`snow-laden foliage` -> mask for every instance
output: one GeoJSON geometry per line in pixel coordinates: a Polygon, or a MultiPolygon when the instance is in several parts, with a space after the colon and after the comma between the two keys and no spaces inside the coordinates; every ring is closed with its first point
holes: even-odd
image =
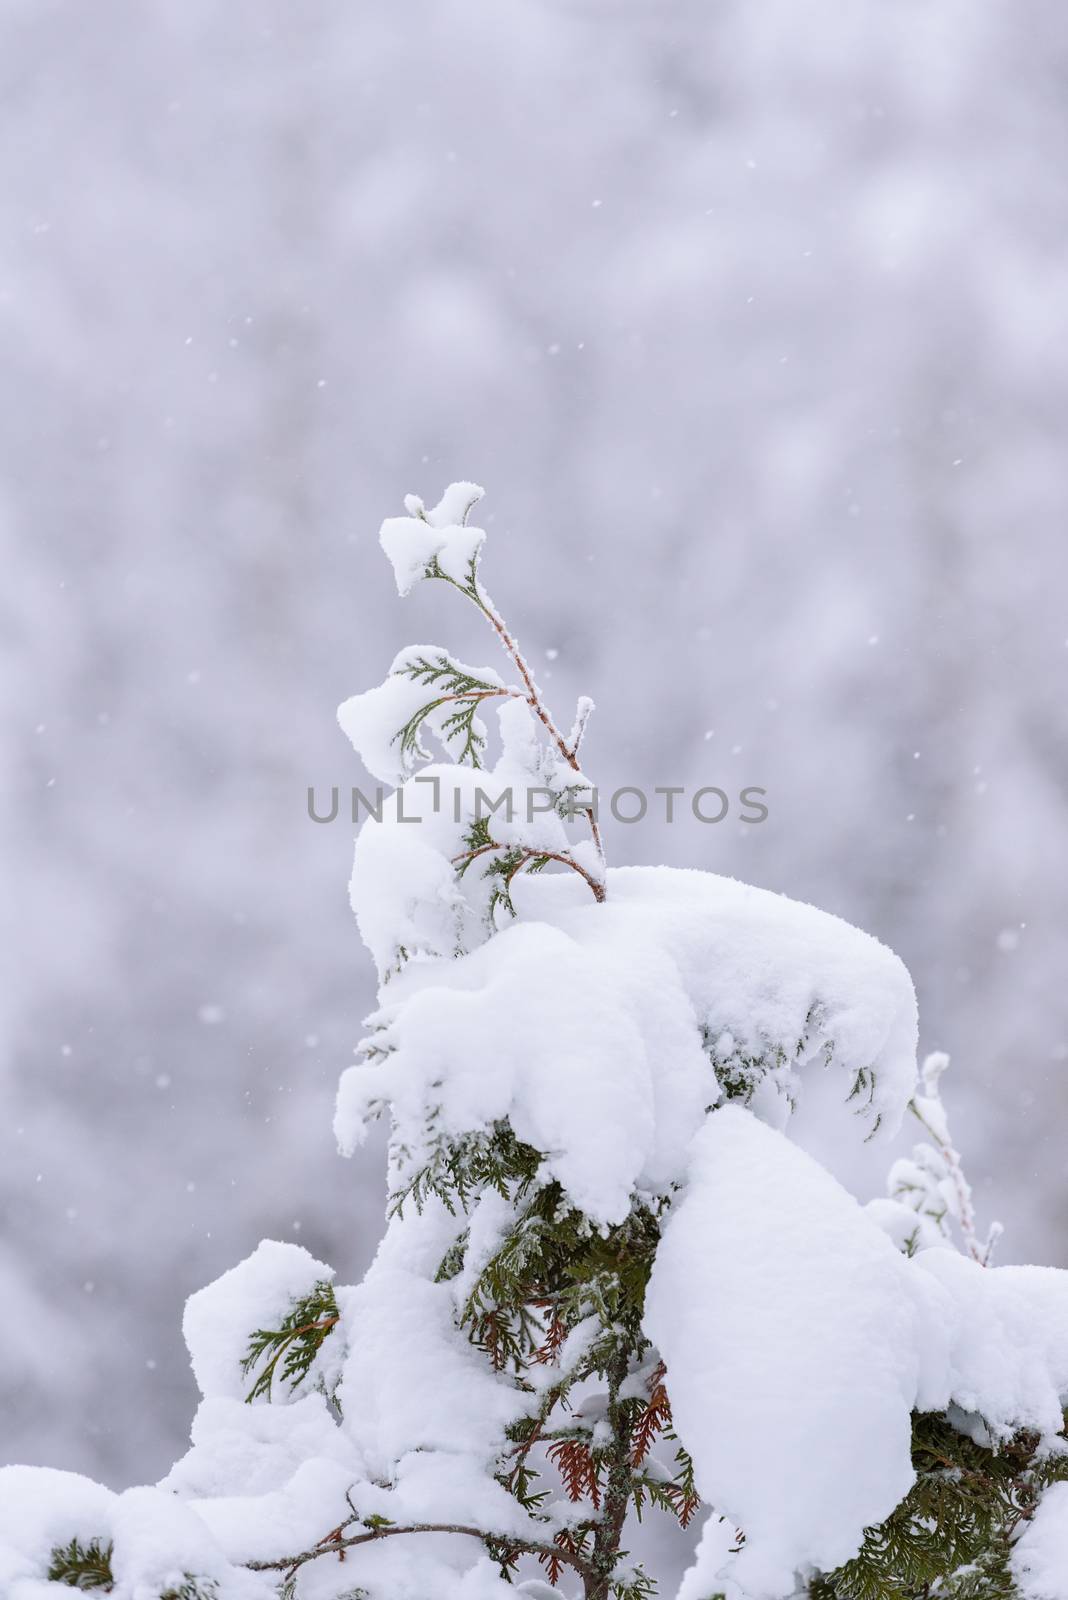
{"type": "Polygon", "coordinates": [[[72,1474],[17,1467],[0,1472],[0,1581],[11,1600],[40,1600],[72,1588],[148,1600],[501,1600],[517,1586],[535,1599],[646,1600],[657,1582],[635,1559],[635,1523],[652,1514],[704,1526],[681,1600],[920,1600],[1064,1600],[1067,1530],[1068,1275],[1048,1268],[992,1266],[939,1094],[946,1057],[929,1056],[917,1082],[915,996],[904,966],[878,942],[824,912],[707,873],[606,867],[593,789],[578,760],[589,700],[563,734],[479,574],[485,535],[467,520],[482,491],[458,483],[431,512],[415,497],[381,532],[402,595],[421,579],[441,580],[479,608],[508,659],[509,681],[435,646],[402,651],[383,686],[345,702],[339,718],[373,775],[402,786],[357,838],[351,898],[382,983],[358,1062],[342,1075],[335,1126],[343,1151],[354,1150],[372,1118],[391,1119],[386,1235],[363,1282],[346,1288],[303,1248],[270,1241],[187,1303],[184,1331],[201,1397],[189,1450],[159,1486],[117,1494],[72,1474]],[[791,1117],[816,1074],[854,1110],[858,1138],[885,1137],[909,1111],[928,1137],[891,1169],[888,1198],[863,1207],[790,1138],[791,1117]]]}

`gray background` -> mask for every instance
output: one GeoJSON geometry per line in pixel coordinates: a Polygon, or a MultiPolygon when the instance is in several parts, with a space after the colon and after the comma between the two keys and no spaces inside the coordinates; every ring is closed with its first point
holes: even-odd
{"type": "MultiPolygon", "coordinates": [[[[1066,1089],[1066,557],[1068,12],[1042,0],[773,0],[352,4],[7,0],[0,9],[0,528],[6,860],[0,1127],[1,1457],[76,1467],[117,1484],[157,1477],[183,1447],[194,1398],[178,1330],[184,1297],[269,1235],[298,1239],[355,1278],[374,1249],[384,1191],[380,1146],[344,1164],[329,1134],[333,1090],[372,999],[371,971],[346,904],[352,830],[307,821],[304,791],[363,776],[333,718],[339,700],[379,679],[403,642],[441,641],[477,663],[494,657],[455,597],[429,586],[402,606],[374,539],[381,517],[463,475],[487,485],[488,579],[565,723],[581,690],[598,700],[585,763],[599,783],[765,785],[772,815],[762,827],[608,826],[612,860],[690,862],[809,898],[875,931],[907,959],[920,991],[925,1045],[954,1053],[948,1089],[986,1218],[1007,1222],[1002,1259],[1067,1261],[1066,1089]]],[[[865,1193],[880,1186],[886,1153],[839,1152],[841,1168],[865,1193]]]]}

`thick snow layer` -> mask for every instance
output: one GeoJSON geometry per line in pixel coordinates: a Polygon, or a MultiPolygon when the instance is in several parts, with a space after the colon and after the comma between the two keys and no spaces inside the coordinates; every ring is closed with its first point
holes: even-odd
{"type": "Polygon", "coordinates": [[[52,1549],[75,1538],[87,1543],[108,1530],[116,1496],[104,1487],[80,1475],[46,1468],[8,1466],[0,1469],[0,1593],[11,1594],[16,1580],[44,1575],[52,1549]]]}
{"type": "Polygon", "coordinates": [[[427,513],[418,497],[408,496],[405,503],[409,516],[386,519],[381,526],[379,538],[382,549],[392,564],[399,594],[405,596],[417,581],[426,575],[427,568],[433,561],[446,577],[462,585],[468,581],[471,565],[478,557],[485,539],[484,530],[466,526],[466,518],[485,491],[472,483],[457,483],[449,486],[437,505],[427,513]]]}
{"type": "Polygon", "coordinates": [[[208,1581],[218,1600],[269,1600],[275,1589],[267,1578],[233,1567],[205,1521],[173,1494],[151,1487],[137,1487],[118,1495],[78,1475],[44,1468],[0,1467],[0,1589],[6,1600],[44,1600],[44,1596],[70,1594],[69,1586],[43,1582],[54,1550],[68,1547],[75,1538],[86,1549],[95,1541],[100,1550],[112,1547],[111,1565],[115,1583],[110,1591],[115,1600],[152,1600],[167,1590],[177,1590],[188,1575],[208,1581]]]}
{"type": "MultiPolygon", "coordinates": [[[[361,1142],[366,1119],[389,1102],[417,1162],[432,1108],[434,1130],[453,1135],[509,1117],[518,1136],[546,1153],[547,1170],[600,1223],[621,1221],[636,1190],[665,1192],[684,1172],[687,1147],[707,1108],[722,1097],[707,1043],[731,1033],[735,1051],[776,1062],[778,1052],[802,1069],[831,1059],[846,1098],[862,1069],[873,1086],[855,1098],[867,1126],[896,1124],[915,1082],[916,1000],[904,966],[879,943],[827,914],[721,877],[669,869],[611,871],[607,904],[597,905],[576,875],[515,882],[521,920],[461,959],[412,962],[383,989],[384,1006],[371,1020],[377,1062],[351,1067],[342,1077],[335,1127],[343,1151],[361,1142]],[[603,1106],[612,1105],[612,1139],[604,1139],[603,1106]]],[[[390,829],[397,842],[396,870],[387,882],[382,831],[373,835],[373,868],[358,854],[353,888],[361,930],[380,960],[395,947],[397,923],[441,952],[460,937],[464,906],[435,839],[447,823],[435,815],[425,828],[390,829]],[[375,887],[391,898],[384,917],[375,887]],[[400,883],[413,884],[396,906],[400,883]],[[437,899],[425,893],[433,878],[437,899]]]]}
{"type": "Polygon", "coordinates": [[[626,1215],[634,1187],[664,1188],[678,1169],[688,1139],[717,1090],[693,1015],[672,964],[651,944],[641,957],[649,985],[638,986],[611,939],[587,944],[548,924],[519,923],[460,962],[410,969],[392,983],[374,1043],[391,1054],[380,1066],[354,1066],[341,1079],[336,1126],[343,1149],[351,1149],[362,1135],[365,1116],[376,1104],[389,1099],[417,1165],[429,1152],[417,1142],[434,1106],[433,1130],[455,1135],[510,1116],[516,1135],[546,1153],[546,1167],[579,1206],[600,1222],[618,1222],[626,1215]],[[605,1139],[604,1106],[612,1106],[612,1137],[605,1139]]]}
{"type": "MultiPolygon", "coordinates": [[[[875,1218],[800,1149],[737,1106],[714,1111],[694,1141],[687,1190],[668,1218],[649,1286],[645,1324],[667,1363],[669,1388],[680,1436],[694,1457],[698,1485],[705,1499],[744,1528],[747,1544],[727,1573],[754,1597],[787,1595],[806,1561],[829,1570],[857,1552],[866,1526],[883,1520],[911,1486],[910,1412],[956,1408],[980,1418],[995,1438],[1033,1429],[1052,1442],[1063,1428],[1062,1405],[1068,1394],[1068,1273],[1040,1267],[985,1268],[946,1247],[926,1249],[910,1260],[896,1250],[875,1218]]],[[[707,1549],[699,1562],[701,1581],[714,1575],[707,1549]]]]}
{"type": "MultiPolygon", "coordinates": [[[[522,1403],[509,1381],[493,1372],[455,1326],[455,1287],[433,1282],[437,1264],[463,1224],[434,1201],[392,1223],[360,1287],[337,1291],[345,1329],[327,1339],[353,1351],[338,1394],[346,1418],[339,1426],[321,1396],[313,1393],[284,1406],[247,1407],[229,1396],[205,1399],[197,1415],[191,1451],[172,1471],[164,1486],[185,1497],[229,1561],[279,1560],[315,1545],[329,1530],[353,1516],[380,1517],[400,1526],[431,1524],[486,1528],[505,1534],[529,1532],[526,1514],[492,1477],[493,1464],[508,1444],[504,1430],[522,1403]]],[[[323,1581],[380,1595],[431,1593],[446,1600],[502,1594],[469,1535],[443,1534],[369,1544],[349,1553],[343,1574],[308,1571],[309,1594],[334,1595],[335,1587],[310,1587],[323,1581]]],[[[253,1268],[234,1283],[219,1279],[214,1329],[224,1328],[229,1349],[229,1314],[239,1303],[250,1304],[249,1281],[266,1279],[264,1262],[253,1257],[253,1268]]],[[[285,1263],[293,1294],[322,1274],[311,1258],[285,1263]]]]}
{"type": "MultiPolygon", "coordinates": [[[[241,1370],[241,1361],[247,1351],[251,1333],[259,1329],[277,1327],[294,1301],[308,1295],[319,1281],[333,1281],[333,1269],[316,1260],[300,1246],[265,1239],[249,1257],[188,1299],[184,1315],[183,1332],[190,1355],[194,1376],[202,1395],[243,1399],[251,1383],[241,1370]]],[[[284,1386],[278,1386],[275,1402],[286,1399],[284,1386]]]]}
{"type": "Polygon", "coordinates": [[[925,1395],[920,1350],[939,1342],[938,1315],[911,1288],[907,1262],[834,1179],[796,1147],[741,1109],[728,1106],[712,1114],[694,1142],[689,1191],[667,1222],[649,1286],[646,1325],[666,1361],[676,1427],[694,1459],[701,1496],[744,1528],[747,1542],[731,1574],[756,1597],[791,1594],[796,1570],[808,1562],[830,1570],[857,1552],[865,1527],[886,1517],[911,1487],[910,1412],[915,1403],[937,1403],[936,1391],[925,1395]]]}
{"type": "Polygon", "coordinates": [[[503,1446],[505,1424],[517,1414],[517,1396],[510,1382],[495,1373],[455,1326],[452,1286],[433,1281],[436,1269],[462,1224],[432,1201],[420,1216],[411,1208],[391,1223],[365,1279],[346,1299],[346,1336],[351,1355],[338,1393],[342,1409],[357,1420],[358,1437],[371,1475],[389,1476],[395,1463],[412,1451],[439,1450],[474,1457],[485,1466],[503,1446]]]}
{"type": "Polygon", "coordinates": [[[1068,1483],[1056,1483],[1046,1490],[1035,1514],[1025,1528],[1014,1549],[1011,1560],[1013,1576],[1025,1600],[1068,1600],[1068,1483]]]}
{"type": "MultiPolygon", "coordinates": [[[[383,803],[380,817],[367,817],[356,839],[350,897],[357,923],[383,979],[403,960],[454,957],[485,943],[498,925],[490,913],[490,899],[498,882],[488,871],[490,859],[475,859],[461,875],[457,867],[471,847],[469,835],[476,818],[484,819],[496,844],[573,857],[599,882],[603,867],[590,840],[573,841],[552,800],[570,793],[574,807],[579,805],[589,784],[535,734],[531,709],[521,699],[503,698],[496,708],[502,743],[499,757],[491,769],[442,763],[426,765],[383,803]]],[[[363,696],[344,704],[339,715],[368,766],[391,778],[391,763],[400,763],[396,745],[389,749],[389,730],[401,708],[367,714],[363,696]]]]}
{"type": "Polygon", "coordinates": [[[286,1404],[248,1405],[245,1401],[220,1397],[202,1400],[192,1424],[190,1449],[173,1467],[161,1485],[187,1498],[200,1499],[216,1496],[257,1495],[283,1488],[304,1461],[317,1457],[342,1463],[353,1479],[365,1476],[363,1461],[350,1430],[340,1430],[321,1393],[312,1393],[286,1404]]]}
{"type": "Polygon", "coordinates": [[[315,1456],[302,1463],[283,1488],[260,1495],[241,1494],[192,1502],[232,1562],[241,1563],[254,1559],[276,1560],[315,1546],[324,1535],[352,1515],[345,1495],[352,1485],[352,1474],[340,1463],[315,1456]]]}
{"type": "Polygon", "coordinates": [[[921,1251],[909,1264],[910,1271],[936,1280],[951,1302],[953,1334],[945,1383],[951,1400],[964,1411],[979,1413],[995,1436],[1008,1437],[1023,1427],[1053,1438],[1063,1427],[1062,1398],[1068,1398],[1068,1272],[1050,1267],[1012,1266],[986,1268],[948,1248],[921,1251]]]}
{"type": "Polygon", "coordinates": [[[913,984],[901,960],[878,940],[836,917],[797,900],[727,878],[694,870],[641,867],[610,872],[610,904],[643,924],[674,960],[704,1031],[714,1041],[729,1033],[735,1057],[770,1057],[778,1050],[799,1068],[826,1060],[847,1075],[849,1089],[861,1069],[874,1080],[857,1094],[857,1109],[872,1126],[879,1117],[888,1131],[896,1130],[915,1085],[918,1024],[913,984]]]}
{"type": "Polygon", "coordinates": [[[386,803],[381,824],[368,818],[357,836],[349,896],[362,939],[373,956],[380,978],[388,977],[400,960],[450,959],[481,943],[487,936],[484,895],[481,903],[470,893],[479,880],[474,875],[459,878],[453,861],[464,850],[465,819],[473,814],[477,789],[486,786],[486,775],[465,766],[429,766],[386,803]]]}

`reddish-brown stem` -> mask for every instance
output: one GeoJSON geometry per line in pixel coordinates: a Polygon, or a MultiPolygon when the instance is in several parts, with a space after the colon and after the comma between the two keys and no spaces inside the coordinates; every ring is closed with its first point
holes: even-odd
{"type": "MultiPolygon", "coordinates": [[[[513,662],[527,691],[525,698],[542,723],[563,758],[575,772],[581,771],[576,755],[556,725],[541,697],[536,684],[516,641],[487,593],[476,579],[477,591],[473,597],[497,633],[503,647],[513,662]]],[[[591,807],[583,809],[589,823],[592,838],[603,863],[604,854],[600,831],[594,811],[591,807]]],[[[603,890],[596,897],[602,902],[605,898],[603,890]]]]}
{"type": "Polygon", "coordinates": [[[351,1548],[393,1536],[421,1533],[439,1534],[452,1533],[471,1537],[481,1540],[497,1540],[527,1554],[554,1556],[573,1568],[586,1581],[589,1575],[588,1564],[577,1556],[552,1545],[495,1535],[484,1530],[462,1524],[433,1524],[428,1523],[403,1526],[389,1525],[345,1538],[337,1537],[346,1524],[335,1530],[311,1550],[269,1561],[250,1561],[245,1564],[252,1571],[282,1571],[289,1577],[302,1566],[324,1555],[338,1555],[351,1548]]]}
{"type": "Polygon", "coordinates": [[[506,688],[443,695],[436,700],[434,704],[442,704],[453,701],[466,700],[480,701],[484,699],[495,697],[509,697],[526,700],[528,698],[517,690],[506,688]]]}
{"type": "MultiPolygon", "coordinates": [[[[573,858],[560,853],[531,848],[523,850],[521,865],[528,860],[551,860],[567,866],[579,874],[588,885],[599,904],[605,900],[605,889],[603,884],[596,879],[573,858]]],[[[483,854],[496,851],[501,851],[508,848],[494,841],[452,858],[452,865],[469,864],[483,854]]],[[[519,867],[509,875],[509,883],[519,867]]]]}

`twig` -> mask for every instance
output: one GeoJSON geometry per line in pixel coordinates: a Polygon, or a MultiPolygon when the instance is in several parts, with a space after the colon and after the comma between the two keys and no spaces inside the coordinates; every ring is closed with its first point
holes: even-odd
{"type": "MultiPolygon", "coordinates": [[[[475,573],[471,588],[463,589],[483,613],[496,632],[503,647],[519,673],[527,692],[524,698],[538,717],[563,758],[576,773],[581,771],[577,758],[577,750],[592,704],[581,718],[581,726],[577,720],[570,742],[562,734],[541,697],[538,687],[517,642],[479,579],[475,573]]],[[[604,850],[599,828],[593,807],[581,808],[589,824],[593,841],[604,865],[604,850]]],[[[603,890],[596,898],[602,902],[605,898],[603,890]]]]}
{"type": "MultiPolygon", "coordinates": [[[[605,901],[606,893],[604,884],[595,878],[572,857],[543,849],[516,847],[522,850],[522,860],[508,878],[508,883],[526,860],[550,860],[566,866],[578,873],[586,882],[598,903],[605,901]]],[[[452,865],[468,865],[480,856],[490,852],[507,850],[511,847],[493,841],[452,858],[452,865]]]]}
{"type": "Polygon", "coordinates": [[[988,1252],[980,1248],[975,1223],[975,1216],[970,1185],[965,1176],[959,1152],[936,1129],[920,1110],[918,1101],[914,1100],[911,1107],[915,1116],[930,1136],[943,1160],[953,1182],[957,1197],[957,1220],[967,1252],[977,1263],[984,1266],[988,1264],[988,1252]]]}
{"type": "Polygon", "coordinates": [[[338,1555],[348,1549],[389,1537],[418,1533],[439,1534],[451,1533],[475,1538],[483,1542],[488,1540],[503,1543],[523,1553],[538,1556],[555,1556],[576,1570],[585,1581],[591,1576],[588,1564],[581,1558],[554,1545],[519,1539],[460,1524],[437,1524],[425,1523],[402,1526],[390,1525],[340,1539],[336,1535],[351,1522],[340,1526],[313,1548],[298,1554],[267,1561],[252,1560],[244,1564],[251,1571],[279,1571],[291,1576],[304,1565],[325,1555],[338,1555]]]}

